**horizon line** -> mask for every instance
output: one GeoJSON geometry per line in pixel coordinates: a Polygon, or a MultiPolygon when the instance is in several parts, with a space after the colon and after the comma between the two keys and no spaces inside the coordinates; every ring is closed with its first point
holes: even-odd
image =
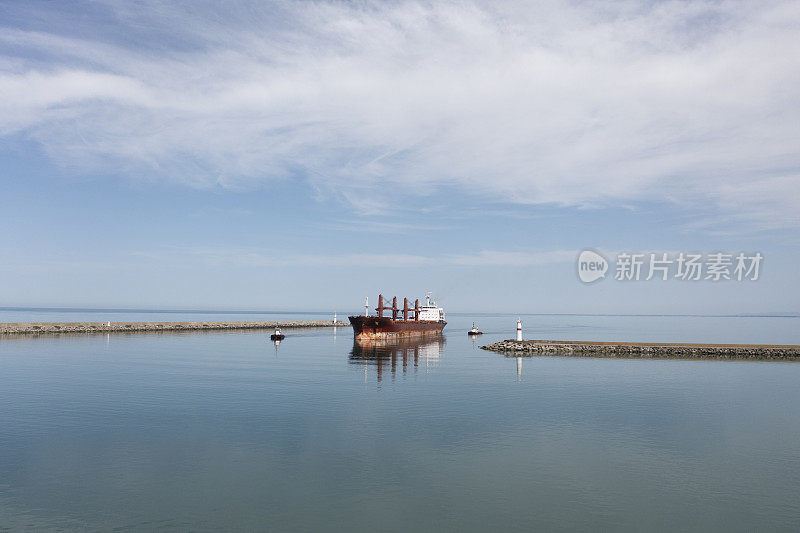
{"type": "MultiPolygon", "coordinates": [[[[98,312],[121,313],[127,312],[144,314],[149,313],[171,313],[204,314],[208,313],[227,314],[323,314],[339,313],[338,311],[322,310],[267,310],[223,309],[137,308],[119,307],[27,306],[0,306],[0,311],[49,311],[72,312],[98,312]]],[[[570,313],[518,312],[497,312],[477,311],[473,312],[457,311],[449,311],[449,315],[500,316],[604,316],[631,317],[712,317],[725,318],[800,318],[800,312],[746,313],[720,314],[696,313],[582,313],[578,312],[570,313]]]]}

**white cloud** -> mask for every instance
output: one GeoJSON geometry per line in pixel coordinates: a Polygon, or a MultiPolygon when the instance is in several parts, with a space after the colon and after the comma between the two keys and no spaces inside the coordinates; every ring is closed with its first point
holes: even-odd
{"type": "Polygon", "coordinates": [[[737,218],[764,230],[799,225],[797,202],[800,197],[800,105],[796,96],[800,80],[800,4],[793,2],[673,2],[573,3],[547,1],[482,4],[438,2],[225,4],[215,8],[182,10],[172,2],[150,2],[133,10],[124,3],[108,2],[118,24],[134,33],[145,27],[147,47],[9,27],[0,31],[0,102],[0,135],[24,135],[39,142],[60,162],[182,181],[193,186],[249,187],[273,180],[301,177],[323,194],[335,194],[364,212],[376,212],[400,195],[424,195],[440,187],[453,187],[502,201],[593,207],[662,200],[712,220],[737,218]]]}
{"type": "Polygon", "coordinates": [[[484,250],[470,254],[451,254],[429,255],[378,253],[316,254],[277,253],[269,250],[251,249],[191,248],[159,252],[137,252],[137,256],[153,259],[198,259],[213,266],[226,265],[257,267],[286,266],[337,267],[385,267],[405,268],[429,266],[504,266],[515,267],[574,262],[577,256],[577,250],[558,250],[534,252],[512,252],[492,250],[484,250]]]}

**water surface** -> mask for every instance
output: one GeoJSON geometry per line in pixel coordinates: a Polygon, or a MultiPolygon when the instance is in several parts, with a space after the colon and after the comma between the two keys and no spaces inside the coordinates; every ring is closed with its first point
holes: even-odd
{"type": "MultiPolygon", "coordinates": [[[[350,329],[287,330],[287,339],[276,348],[263,331],[31,337],[0,339],[0,526],[11,528],[157,529],[436,530],[462,531],[555,529],[590,530],[799,530],[800,518],[800,363],[595,359],[555,357],[511,358],[478,349],[480,345],[513,336],[516,317],[451,315],[444,340],[408,347],[354,346],[350,329]],[[486,334],[475,343],[465,335],[474,318],[486,334]]],[[[526,337],[592,340],[800,343],[797,317],[598,317],[524,316],[526,337]]]]}

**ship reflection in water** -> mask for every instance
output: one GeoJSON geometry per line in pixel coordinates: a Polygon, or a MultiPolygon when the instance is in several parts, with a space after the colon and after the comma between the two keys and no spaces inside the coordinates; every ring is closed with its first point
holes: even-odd
{"type": "Polygon", "coordinates": [[[427,371],[436,365],[440,358],[446,342],[445,338],[438,335],[434,338],[401,339],[403,338],[388,339],[355,340],[349,359],[350,364],[363,365],[366,380],[369,368],[375,368],[378,382],[382,382],[384,371],[390,370],[393,378],[396,374],[399,366],[403,374],[407,373],[410,366],[416,372],[421,367],[427,371]]]}

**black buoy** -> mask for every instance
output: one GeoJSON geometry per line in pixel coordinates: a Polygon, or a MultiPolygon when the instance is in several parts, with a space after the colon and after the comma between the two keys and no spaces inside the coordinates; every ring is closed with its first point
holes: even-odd
{"type": "Polygon", "coordinates": [[[280,328],[276,328],[274,333],[270,336],[270,339],[274,341],[279,341],[284,339],[285,335],[281,332],[280,328]]]}

